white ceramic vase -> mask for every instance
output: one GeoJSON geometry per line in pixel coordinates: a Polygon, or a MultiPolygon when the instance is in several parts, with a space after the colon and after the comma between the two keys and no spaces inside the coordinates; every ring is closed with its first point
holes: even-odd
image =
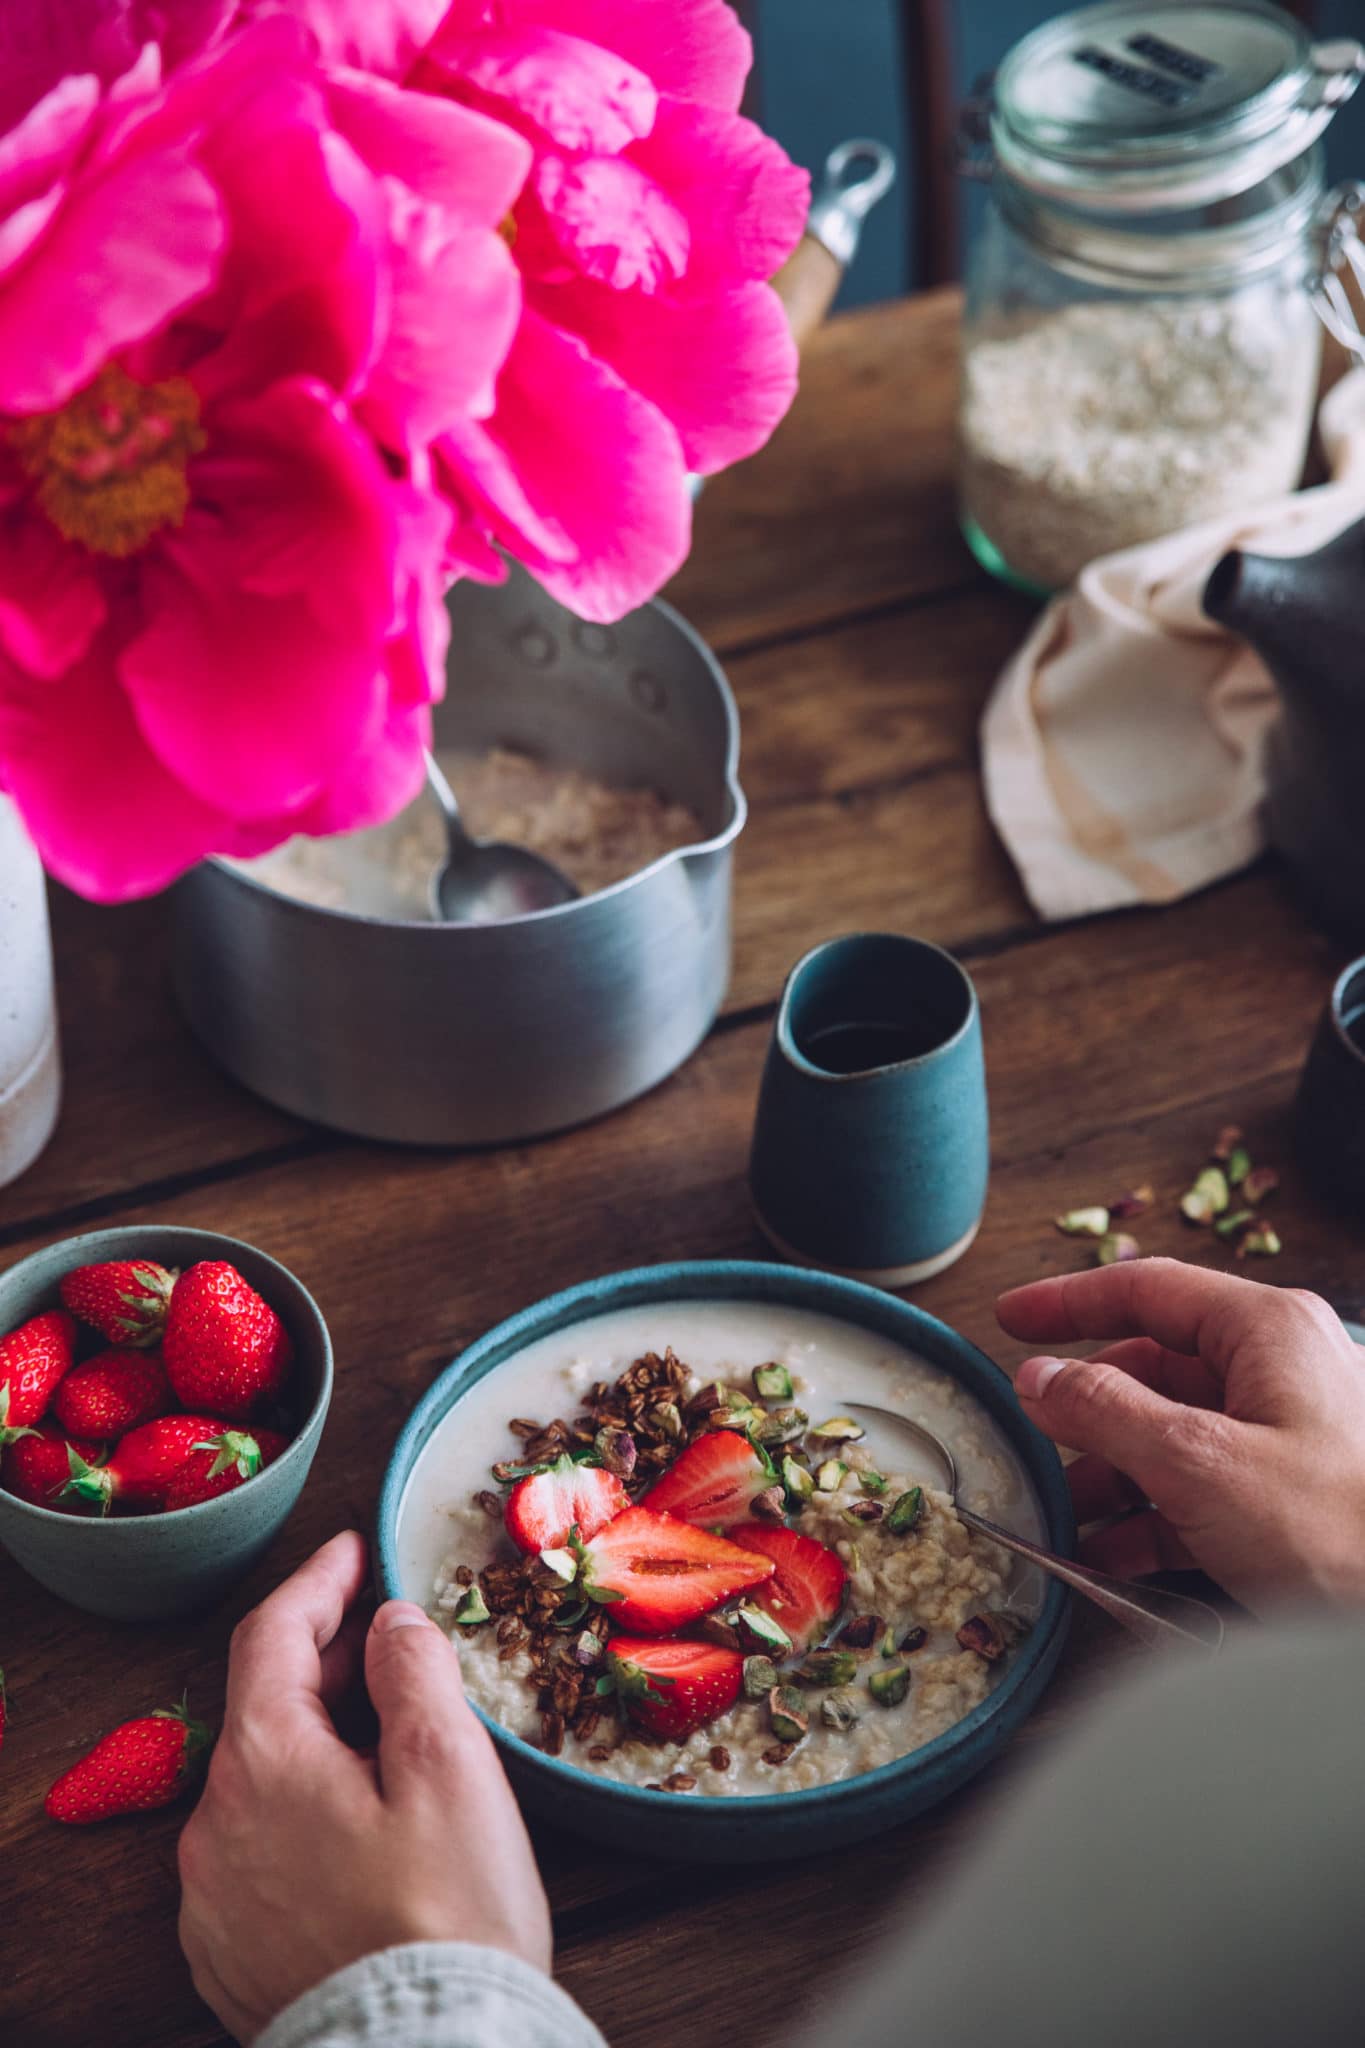
{"type": "Polygon", "coordinates": [[[0,793],[0,1187],[14,1180],[33,1162],[50,1138],[58,1116],[61,1082],[50,937],[45,882],[39,858],[11,801],[0,793]]]}

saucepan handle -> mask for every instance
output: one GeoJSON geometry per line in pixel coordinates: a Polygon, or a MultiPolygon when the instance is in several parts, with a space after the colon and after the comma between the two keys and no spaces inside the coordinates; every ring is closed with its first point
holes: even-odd
{"type": "Polygon", "coordinates": [[[800,348],[821,324],[837,292],[844,273],[857,248],[866,216],[893,184],[896,167],[893,152],[878,140],[850,139],[832,150],[816,183],[806,230],[792,255],[772,281],[787,310],[793,334],[800,348]]]}

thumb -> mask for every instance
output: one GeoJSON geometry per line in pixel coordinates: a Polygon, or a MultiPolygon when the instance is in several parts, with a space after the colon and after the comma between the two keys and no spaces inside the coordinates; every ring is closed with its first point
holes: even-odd
{"type": "Polygon", "coordinates": [[[1197,1436],[1206,1419],[1203,1412],[1172,1402],[1105,1359],[1071,1360],[1036,1355],[1024,1361],[1015,1377],[1015,1390],[1029,1419],[1055,1441],[1077,1451],[1096,1453],[1136,1479],[1149,1494],[1169,1472],[1173,1452],[1183,1440],[1197,1436]]]}
{"type": "Polygon", "coordinates": [[[390,1600],[376,1611],[365,1644],[365,1683],[380,1726],[378,1762],[384,1797],[399,1804],[456,1789],[467,1767],[470,1731],[479,1727],[464,1697],[457,1650],[441,1629],[414,1603],[390,1600]]]}

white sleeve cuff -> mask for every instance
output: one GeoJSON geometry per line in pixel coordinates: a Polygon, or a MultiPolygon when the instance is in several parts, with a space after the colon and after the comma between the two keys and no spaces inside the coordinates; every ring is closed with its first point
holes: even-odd
{"type": "Polygon", "coordinates": [[[509,2048],[607,2048],[602,2036],[571,1999],[542,1972],[504,1951],[466,1943],[419,1942],[384,1950],[350,1964],[293,2002],[258,2036],[253,2048],[509,2048]]]}

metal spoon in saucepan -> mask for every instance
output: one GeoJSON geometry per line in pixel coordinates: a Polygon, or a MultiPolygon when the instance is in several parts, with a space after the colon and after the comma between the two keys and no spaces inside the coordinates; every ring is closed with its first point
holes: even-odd
{"type": "Polygon", "coordinates": [[[962,1503],[955,1460],[949,1447],[925,1426],[901,1413],[860,1403],[843,1403],[843,1411],[897,1425],[939,1456],[959,1519],[1003,1548],[1019,1555],[1088,1598],[1151,1647],[1177,1642],[1217,1651],[1226,1633],[1221,1615],[1204,1601],[1154,1587],[1128,1584],[1061,1557],[987,1519],[962,1503]]]}
{"type": "Polygon", "coordinates": [[[469,835],[463,823],[458,800],[430,751],[425,756],[428,787],[444,814],[447,836],[447,858],[432,878],[430,900],[433,917],[437,922],[492,923],[557,906],[578,898],[581,892],[569,878],[547,860],[526,848],[507,842],[481,840],[469,835]]]}

